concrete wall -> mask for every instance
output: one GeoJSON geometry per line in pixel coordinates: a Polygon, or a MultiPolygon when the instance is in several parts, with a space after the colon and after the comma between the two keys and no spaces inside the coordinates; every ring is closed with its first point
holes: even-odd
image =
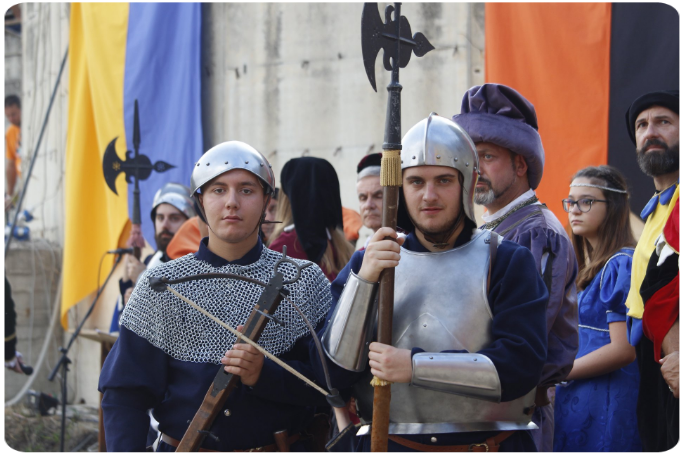
{"type": "MultiPolygon", "coordinates": [[[[387,97],[386,87],[391,74],[383,69],[381,51],[376,63],[377,94],[373,91],[364,70],[360,39],[362,3],[311,4],[259,3],[204,4],[204,33],[202,75],[205,142],[207,148],[219,142],[235,139],[247,142],[265,154],[273,165],[277,181],[283,165],[291,158],[307,155],[325,158],[333,164],[339,176],[344,206],[358,210],[355,188],[355,169],[358,162],[367,152],[380,152],[382,147],[387,97]]],[[[436,49],[420,59],[413,56],[407,68],[401,70],[403,133],[433,111],[448,117],[459,112],[462,95],[471,85],[483,83],[484,4],[407,4],[402,5],[402,14],[408,18],[413,32],[423,32],[436,49]]],[[[382,18],[385,4],[379,4],[382,18]]]]}

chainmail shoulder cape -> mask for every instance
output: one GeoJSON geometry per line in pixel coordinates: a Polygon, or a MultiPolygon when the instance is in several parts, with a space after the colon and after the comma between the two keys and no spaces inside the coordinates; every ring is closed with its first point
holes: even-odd
{"type": "MultiPolygon", "coordinates": [[[[266,283],[272,277],[275,264],[283,255],[264,247],[259,260],[249,265],[226,265],[218,269],[190,254],[144,271],[122,313],[121,324],[177,360],[190,362],[219,364],[225,352],[231,348],[236,339],[233,334],[189,305],[167,290],[163,292],[154,292],[148,284],[148,277],[164,277],[171,279],[206,273],[230,273],[257,279],[266,283]]],[[[274,315],[284,323],[284,328],[270,320],[258,341],[265,349],[276,356],[290,350],[299,338],[309,335],[310,331],[297,311],[288,301],[292,301],[298,306],[314,327],[327,315],[331,302],[330,284],[319,267],[314,264],[302,270],[298,282],[284,286],[290,291],[289,296],[280,303],[274,315]]],[[[262,291],[262,286],[244,281],[220,278],[199,280],[170,285],[177,291],[234,329],[245,323],[262,291]]],[[[283,275],[285,281],[293,279],[297,274],[292,264],[282,263],[278,269],[283,275]]],[[[303,264],[308,261],[293,259],[296,263],[303,264]]]]}

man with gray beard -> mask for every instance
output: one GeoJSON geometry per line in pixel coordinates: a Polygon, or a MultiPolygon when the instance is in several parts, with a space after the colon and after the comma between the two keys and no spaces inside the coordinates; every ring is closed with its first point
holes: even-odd
{"type": "Polygon", "coordinates": [[[482,228],[490,229],[508,240],[528,248],[532,253],[550,296],[546,312],[548,351],[536,397],[536,407],[532,420],[540,428],[531,432],[538,451],[553,452],[554,416],[554,386],[564,380],[571,370],[578,350],[578,313],[575,280],[579,270],[572,245],[560,221],[546,206],[540,203],[534,191],[541,181],[544,163],[544,153],[534,106],[514,89],[500,84],[485,84],[470,88],[463,97],[460,115],[453,116],[453,121],[465,129],[475,143],[479,158],[480,176],[475,191],[475,203],[486,206],[487,212],[483,217],[486,223],[482,228]]]}
{"type": "Polygon", "coordinates": [[[629,342],[635,347],[640,373],[640,382],[637,409],[638,427],[644,451],[667,451],[678,443],[679,433],[679,321],[678,260],[672,255],[672,261],[666,261],[661,235],[670,218],[672,223],[678,222],[677,206],[679,191],[679,90],[668,90],[648,93],[636,99],[626,113],[627,131],[635,145],[638,164],[644,173],[653,178],[656,192],[640,214],[646,223],[634,253],[631,274],[631,287],[626,301],[629,342]],[[666,299],[662,299],[661,291],[674,281],[666,275],[675,276],[675,282],[666,299]],[[672,263],[669,268],[671,272],[666,272],[667,263],[672,263]]]}

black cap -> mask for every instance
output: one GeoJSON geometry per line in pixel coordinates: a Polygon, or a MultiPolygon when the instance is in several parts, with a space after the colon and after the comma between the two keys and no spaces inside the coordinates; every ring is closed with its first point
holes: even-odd
{"type": "Polygon", "coordinates": [[[679,115],[679,90],[665,90],[647,93],[637,98],[631,105],[625,114],[628,133],[633,143],[636,144],[635,133],[635,122],[639,114],[643,111],[653,106],[661,106],[669,109],[679,115]]]}
{"type": "Polygon", "coordinates": [[[382,153],[374,153],[365,156],[361,159],[357,166],[357,173],[360,173],[364,169],[371,166],[381,166],[381,161],[382,153]]]}

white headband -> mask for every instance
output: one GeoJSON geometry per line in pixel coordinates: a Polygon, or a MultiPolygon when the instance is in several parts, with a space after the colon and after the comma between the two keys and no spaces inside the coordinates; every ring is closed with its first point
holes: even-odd
{"type": "Polygon", "coordinates": [[[628,192],[627,191],[598,185],[592,184],[588,184],[578,183],[576,184],[570,184],[570,187],[587,187],[598,188],[604,190],[620,193],[624,194],[628,192]]]}

